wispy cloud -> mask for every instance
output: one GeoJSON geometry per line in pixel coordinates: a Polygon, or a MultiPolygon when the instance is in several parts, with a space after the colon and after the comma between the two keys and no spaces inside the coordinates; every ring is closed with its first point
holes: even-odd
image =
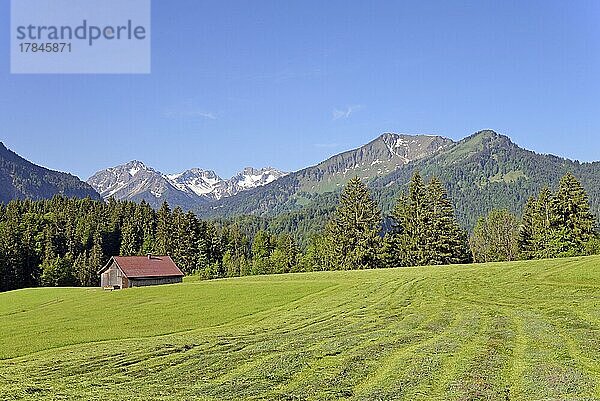
{"type": "Polygon", "coordinates": [[[332,118],[333,120],[346,119],[350,117],[353,113],[363,108],[362,107],[361,105],[350,105],[352,106],[348,106],[344,109],[340,109],[336,108],[332,111],[332,118]]]}
{"type": "Polygon", "coordinates": [[[199,110],[179,110],[175,111],[171,110],[164,113],[164,117],[172,119],[206,119],[215,120],[218,118],[214,112],[199,110]]]}
{"type": "Polygon", "coordinates": [[[180,104],[173,105],[163,112],[163,117],[165,118],[177,120],[216,120],[218,117],[217,113],[206,109],[198,105],[198,103],[193,99],[186,99],[179,103],[180,104]]]}

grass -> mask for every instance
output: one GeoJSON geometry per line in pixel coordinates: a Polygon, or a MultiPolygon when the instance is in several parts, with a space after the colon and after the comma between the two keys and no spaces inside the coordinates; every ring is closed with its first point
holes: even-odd
{"type": "Polygon", "coordinates": [[[492,183],[513,183],[521,179],[527,179],[527,177],[522,170],[513,170],[504,174],[501,172],[499,172],[488,180],[492,183]]]}
{"type": "Polygon", "coordinates": [[[0,399],[79,399],[318,400],[600,400],[600,257],[482,265],[296,274],[209,281],[187,280],[184,284],[107,292],[95,289],[29,289],[0,294],[0,399]]]}

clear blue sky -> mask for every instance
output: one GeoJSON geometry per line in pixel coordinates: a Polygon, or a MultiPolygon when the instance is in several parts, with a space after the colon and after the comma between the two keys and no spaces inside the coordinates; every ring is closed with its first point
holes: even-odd
{"type": "MultiPolygon", "coordinates": [[[[10,75],[8,28],[0,36],[0,139],[18,153],[39,164],[80,175],[84,180],[97,170],[137,158],[166,173],[193,167],[211,168],[226,178],[247,165],[271,165],[289,172],[320,161],[330,155],[366,143],[383,132],[434,133],[457,139],[483,128],[492,128],[511,137],[519,145],[537,151],[587,161],[600,159],[600,1],[382,1],[242,1],[154,0],[152,6],[152,73],[148,75],[10,75]]],[[[0,27],[9,26],[9,0],[0,0],[0,27]]]]}

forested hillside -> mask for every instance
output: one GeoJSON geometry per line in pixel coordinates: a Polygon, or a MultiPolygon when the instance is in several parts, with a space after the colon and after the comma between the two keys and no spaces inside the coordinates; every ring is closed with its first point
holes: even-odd
{"type": "Polygon", "coordinates": [[[78,199],[59,196],[44,201],[14,200],[0,207],[0,291],[37,286],[94,286],[98,284],[97,272],[111,256],[155,254],[171,256],[186,275],[198,275],[205,279],[320,270],[347,270],[405,266],[468,263],[474,256],[476,261],[490,261],[587,255],[600,253],[600,240],[597,233],[596,217],[591,213],[587,195],[573,174],[565,174],[555,194],[547,189],[527,201],[523,219],[503,210],[480,221],[470,241],[457,220],[454,207],[442,182],[434,177],[426,181],[416,172],[412,176],[408,190],[397,197],[390,217],[385,219],[366,185],[356,176],[346,185],[333,210],[307,207],[305,218],[292,214],[272,220],[254,216],[242,216],[232,220],[205,221],[178,207],[172,210],[165,202],[157,212],[149,204],[110,200],[106,203],[88,198],[78,199]],[[508,214],[507,224],[496,225],[496,215],[508,214]],[[515,249],[509,254],[496,249],[515,249]]]}
{"type": "Polygon", "coordinates": [[[580,181],[588,194],[592,210],[596,216],[600,215],[600,162],[590,163],[581,163],[549,155],[542,155],[520,148],[507,137],[499,135],[492,131],[482,131],[467,138],[428,159],[415,162],[384,177],[376,179],[371,185],[384,210],[390,210],[391,203],[397,193],[405,189],[414,171],[419,170],[424,177],[436,176],[446,183],[450,198],[453,200],[459,220],[464,227],[471,229],[479,217],[488,213],[495,208],[504,208],[520,215],[526,200],[546,186],[556,188],[562,176],[568,172],[573,173],[580,181]]]}
{"type": "Polygon", "coordinates": [[[89,185],[70,174],[50,170],[31,163],[8,149],[0,141],[0,203],[6,203],[13,199],[47,199],[57,194],[61,194],[66,196],[83,198],[88,196],[94,199],[100,199],[99,194],[89,185]]]}
{"type": "MultiPolygon", "coordinates": [[[[507,137],[491,131],[481,131],[454,144],[446,145],[432,155],[399,166],[388,174],[382,175],[375,174],[365,179],[359,174],[368,185],[386,217],[390,215],[395,200],[400,193],[407,190],[409,181],[415,171],[420,171],[424,178],[435,176],[443,181],[454,204],[460,225],[471,231],[478,218],[495,209],[506,209],[516,214],[520,214],[527,199],[538,192],[545,186],[556,188],[561,177],[570,171],[580,180],[588,194],[592,212],[600,217],[600,162],[582,163],[550,155],[542,155],[519,147],[507,137]]],[[[241,214],[251,214],[272,217],[273,221],[304,231],[306,227],[324,227],[323,217],[331,213],[341,187],[332,187],[330,191],[310,192],[303,189],[297,174],[291,174],[273,183],[254,190],[243,197],[232,197],[224,201],[209,205],[198,211],[201,217],[231,217],[241,214]]]]}
{"type": "Polygon", "coordinates": [[[439,137],[411,137],[386,134],[365,147],[336,156],[310,169],[284,176],[271,183],[211,204],[223,208],[208,214],[225,217],[203,218],[179,207],[171,208],[166,202],[157,210],[147,202],[83,199],[75,198],[85,194],[75,190],[87,186],[73,176],[47,170],[29,163],[4,148],[2,166],[14,184],[2,189],[21,188],[17,198],[0,207],[0,291],[35,286],[98,285],[97,272],[110,256],[156,254],[172,256],[184,273],[210,278],[320,270],[336,270],[462,263],[585,255],[600,253],[600,240],[597,235],[600,200],[600,163],[580,163],[523,150],[506,138],[491,131],[482,131],[454,144],[439,137]],[[51,196],[56,193],[63,194],[48,200],[19,199],[51,196]],[[356,175],[347,181],[346,176],[352,172],[356,175]]]}

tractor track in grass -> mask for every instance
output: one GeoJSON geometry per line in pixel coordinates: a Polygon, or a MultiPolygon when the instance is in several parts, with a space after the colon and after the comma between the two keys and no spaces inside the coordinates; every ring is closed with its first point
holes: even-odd
{"type": "Polygon", "coordinates": [[[245,320],[252,320],[254,323],[260,321],[263,317],[284,309],[288,306],[302,301],[303,298],[317,297],[328,291],[334,290],[336,286],[331,286],[317,292],[295,300],[285,305],[279,305],[266,310],[246,314],[235,318],[226,322],[212,326],[194,328],[177,331],[155,334],[146,336],[142,336],[115,338],[104,339],[95,341],[77,342],[72,343],[55,347],[50,347],[39,351],[17,356],[10,358],[0,358],[0,367],[3,362],[7,362],[31,358],[46,353],[50,353],[62,350],[66,350],[72,347],[88,346],[99,345],[114,342],[126,342],[165,337],[182,334],[206,331],[208,332],[212,331],[225,329],[229,326],[243,325],[245,320]]]}

